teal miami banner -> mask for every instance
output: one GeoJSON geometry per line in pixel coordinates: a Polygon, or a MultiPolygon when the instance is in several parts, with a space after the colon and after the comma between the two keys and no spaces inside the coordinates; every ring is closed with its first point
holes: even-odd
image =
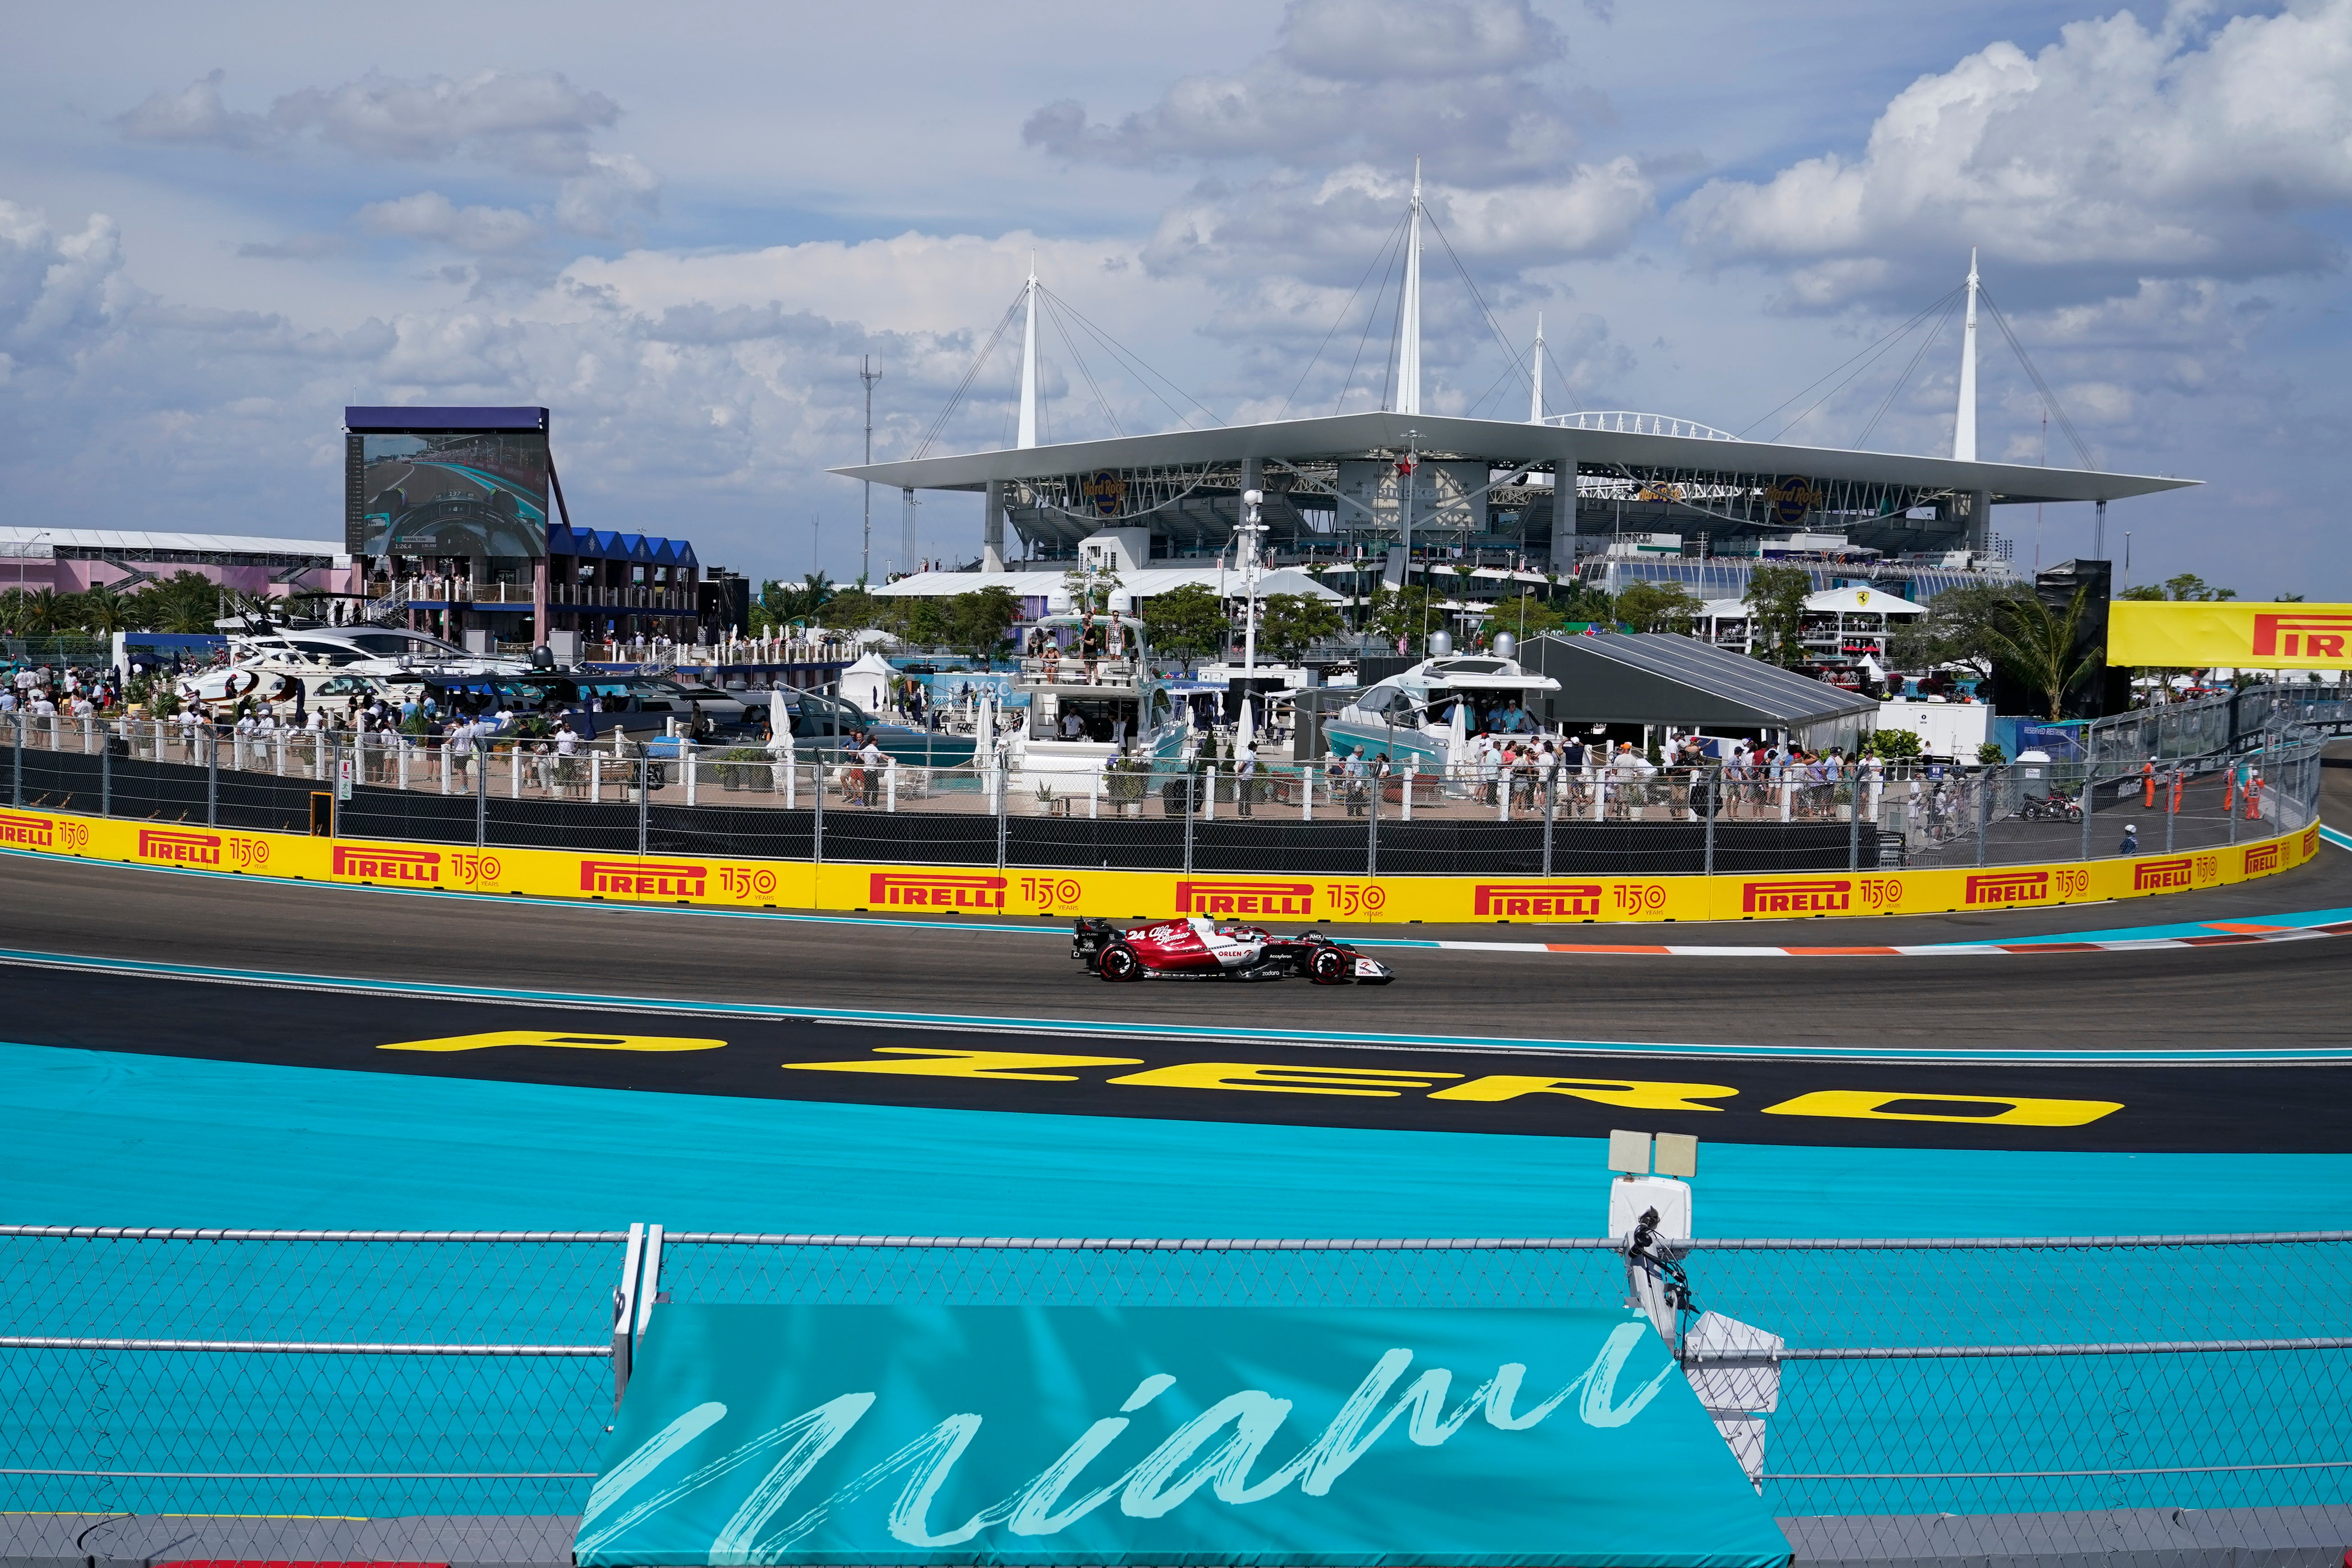
{"type": "Polygon", "coordinates": [[[1641,1318],[1601,1309],[1342,1309],[664,1305],[655,1312],[577,1533],[578,1564],[1129,1564],[1194,1568],[1403,1568],[1407,1565],[1622,1565],[1625,1568],[1775,1568],[1790,1551],[1657,1336],[1641,1318]]]}

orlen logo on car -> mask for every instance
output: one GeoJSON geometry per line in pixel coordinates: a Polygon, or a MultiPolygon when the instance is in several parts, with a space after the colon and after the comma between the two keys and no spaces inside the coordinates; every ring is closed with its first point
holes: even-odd
{"type": "Polygon", "coordinates": [[[2134,890],[2144,891],[2191,887],[2193,883],[2192,859],[2187,856],[2174,858],[2136,863],[2134,890]]]}
{"type": "Polygon", "coordinates": [[[55,825],[50,819],[0,814],[0,843],[33,848],[54,848],[55,825]]]}
{"type": "Polygon", "coordinates": [[[2244,853],[2242,871],[2244,875],[2251,876],[2278,870],[2283,863],[2283,846],[2274,843],[2251,847],[2244,853]]]}
{"type": "Polygon", "coordinates": [[[1839,912],[1852,909],[1852,882],[1844,878],[1751,881],[1744,884],[1743,909],[1748,914],[1804,914],[1839,912]]]}
{"type": "Polygon", "coordinates": [[[332,868],[334,875],[388,881],[420,883],[439,883],[441,857],[437,852],[390,849],[375,849],[338,846],[334,851],[332,868]]]}
{"type": "Polygon", "coordinates": [[[2010,905],[2046,902],[2051,893],[2051,875],[2045,871],[2011,871],[1969,875],[1966,883],[1966,902],[1970,906],[2010,905]]]}
{"type": "Polygon", "coordinates": [[[869,903],[876,907],[970,910],[1003,910],[1009,879],[989,875],[940,873],[937,874],[873,873],[870,879],[869,903]]]}
{"type": "Polygon", "coordinates": [[[584,859],[581,864],[581,888],[585,892],[638,897],[701,897],[704,893],[708,869],[700,865],[651,862],[614,862],[584,859]]]}
{"type": "Polygon", "coordinates": [[[1537,918],[1592,917],[1600,915],[1602,889],[1599,885],[1543,883],[1525,884],[1481,884],[1475,886],[1475,916],[1482,918],[1537,918]]]}
{"type": "Polygon", "coordinates": [[[1181,879],[1177,886],[1176,912],[1180,915],[1312,915],[1313,883],[1305,882],[1223,881],[1181,879]]]}
{"type": "Polygon", "coordinates": [[[141,828],[137,853],[143,858],[180,864],[218,866],[222,858],[222,839],[218,835],[186,831],[141,828]]]}

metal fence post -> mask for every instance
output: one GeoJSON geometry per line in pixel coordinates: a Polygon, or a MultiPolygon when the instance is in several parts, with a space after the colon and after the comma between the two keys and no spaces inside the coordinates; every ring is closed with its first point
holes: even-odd
{"type": "MultiPolygon", "coordinates": [[[[1711,877],[1715,870],[1716,830],[1717,805],[1722,790],[1722,772],[1719,764],[1709,778],[1704,835],[1704,874],[1711,877]]],[[[1549,856],[1547,856],[1547,871],[1549,868],[1549,856]]]]}
{"type": "Polygon", "coordinates": [[[996,867],[1001,874],[1006,868],[1008,846],[1009,807],[1009,758],[1000,755],[995,759],[997,800],[996,867]]]}
{"type": "Polygon", "coordinates": [[[821,865],[824,859],[824,784],[823,758],[821,752],[812,759],[813,781],[813,862],[821,865]]]}
{"type": "Polygon", "coordinates": [[[208,826],[217,826],[218,781],[218,734],[214,726],[207,722],[201,728],[205,739],[206,777],[206,822],[208,826]]]}
{"type": "Polygon", "coordinates": [[[1193,771],[1191,763],[1186,762],[1182,774],[1181,812],[1183,825],[1181,870],[1188,875],[1192,871],[1194,856],[1194,826],[1196,801],[1196,783],[1198,776],[1193,771]]]}
{"type": "Polygon", "coordinates": [[[2087,769],[2079,796],[2082,816],[2079,859],[2085,861],[2092,858],[2093,809],[2095,803],[2096,780],[2087,769]]]}
{"type": "Polygon", "coordinates": [[[12,805],[21,808],[24,803],[23,770],[26,724],[25,713],[20,710],[12,714],[12,805]]]}
{"type": "MultiPolygon", "coordinates": [[[[1557,801],[1557,787],[1560,771],[1556,759],[1544,779],[1545,798],[1542,845],[1541,874],[1546,877],[1552,875],[1553,860],[1554,827],[1557,801]]],[[[1710,817],[1709,844],[1711,857],[1712,826],[1710,817]]]]}
{"type": "MultiPolygon", "coordinates": [[[[1384,778],[1376,766],[1370,769],[1368,817],[1367,878],[1379,876],[1378,857],[1379,806],[1384,789],[1384,778]]],[[[1405,789],[1411,788],[1411,774],[1400,774],[1405,781],[1405,789]]]]}
{"type": "MultiPolygon", "coordinates": [[[[2240,814],[2237,798],[2237,785],[2241,783],[2240,763],[2233,755],[2230,763],[2229,782],[2223,792],[2224,815],[2227,821],[2227,842],[2234,847],[2238,838],[2238,824],[2240,814]]],[[[2242,777],[2244,792],[2250,797],[2252,793],[2252,772],[2248,767],[2242,777]]]]}
{"type": "Polygon", "coordinates": [[[487,841],[487,804],[491,755],[486,744],[478,744],[476,748],[476,845],[478,849],[485,847],[487,841]]]}
{"type": "Polygon", "coordinates": [[[1978,777],[1978,793],[1976,864],[1980,867],[1986,864],[1988,837],[1992,806],[1992,768],[1980,768],[1978,777]]]}
{"type": "Polygon", "coordinates": [[[1845,785],[1849,797],[1849,872],[1859,870],[1860,820],[1863,793],[1860,773],[1850,766],[1843,770],[1845,785]]]}
{"type": "Polygon", "coordinates": [[[102,817],[111,817],[111,737],[100,724],[100,802],[102,817]]]}
{"type": "Polygon", "coordinates": [[[649,853],[649,810],[651,763],[649,759],[640,755],[634,763],[637,802],[637,854],[644,856],[649,853]]]}

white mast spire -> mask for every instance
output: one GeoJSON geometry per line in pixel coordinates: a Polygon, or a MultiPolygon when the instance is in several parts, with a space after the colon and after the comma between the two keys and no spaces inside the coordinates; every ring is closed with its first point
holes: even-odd
{"type": "Polygon", "coordinates": [[[1400,309],[1397,412],[1411,416],[1421,413],[1421,228],[1423,206],[1420,159],[1416,158],[1409,218],[1404,276],[1400,309]]]}
{"type": "Polygon", "coordinates": [[[1532,424],[1540,424],[1544,416],[1543,392],[1543,379],[1545,342],[1542,314],[1539,310],[1537,322],[1533,355],[1530,409],[1528,422],[1532,424]]]}
{"type": "Polygon", "coordinates": [[[1033,252],[1024,290],[1026,310],[1016,447],[1026,449],[1037,446],[1037,279],[1033,252]]]}
{"type": "Polygon", "coordinates": [[[1971,247],[1970,268],[1967,279],[1967,301],[1953,450],[1954,460],[1974,462],[1978,456],[1977,426],[1977,350],[1979,276],[1976,247],[1971,247]]]}

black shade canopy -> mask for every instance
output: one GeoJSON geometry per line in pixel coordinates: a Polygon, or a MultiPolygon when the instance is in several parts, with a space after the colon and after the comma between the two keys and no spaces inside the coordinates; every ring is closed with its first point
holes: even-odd
{"type": "Polygon", "coordinates": [[[1561,690],[1543,696],[1547,721],[1571,723],[1655,723],[1691,727],[1802,730],[1875,712],[1876,700],[1681,635],[1601,633],[1590,636],[1543,635],[1521,646],[1517,657],[1524,667],[1559,679],[1561,690]]]}

